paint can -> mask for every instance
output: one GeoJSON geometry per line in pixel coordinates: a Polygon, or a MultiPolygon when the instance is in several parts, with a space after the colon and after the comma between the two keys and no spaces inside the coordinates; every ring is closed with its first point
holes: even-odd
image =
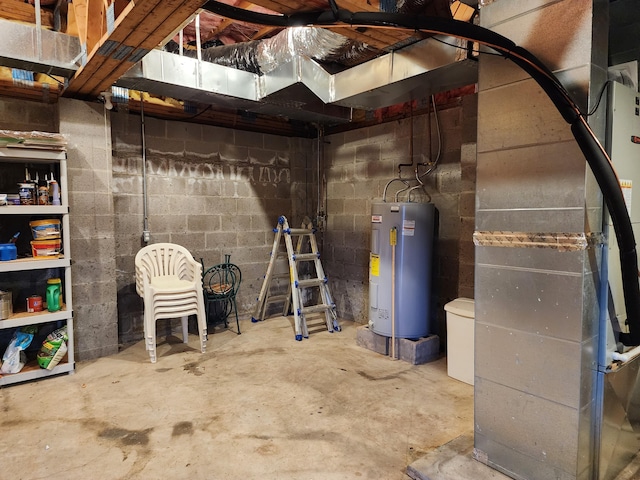
{"type": "Polygon", "coordinates": [[[20,189],[19,188],[20,205],[35,205],[35,191],[34,184],[30,183],[20,183],[19,185],[20,189]]]}
{"type": "Polygon", "coordinates": [[[9,291],[4,291],[0,290],[0,320],[4,320],[9,318],[13,314],[12,297],[12,293],[9,291]]]}
{"type": "Polygon", "coordinates": [[[33,295],[29,297],[28,297],[26,301],[27,303],[27,312],[31,313],[38,312],[42,311],[43,309],[42,297],[38,295],[33,295]]]}

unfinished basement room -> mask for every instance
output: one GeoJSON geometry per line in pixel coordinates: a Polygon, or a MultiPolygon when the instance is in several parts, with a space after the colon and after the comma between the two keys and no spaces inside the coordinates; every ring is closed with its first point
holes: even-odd
{"type": "Polygon", "coordinates": [[[640,231],[640,129],[640,0],[0,0],[0,331],[1,479],[411,480],[640,480],[640,274],[636,244],[640,231]]]}

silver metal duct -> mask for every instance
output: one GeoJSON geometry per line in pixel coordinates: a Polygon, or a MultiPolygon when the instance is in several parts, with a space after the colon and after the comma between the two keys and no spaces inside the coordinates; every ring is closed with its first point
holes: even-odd
{"type": "Polygon", "coordinates": [[[83,53],[80,42],[77,37],[47,30],[31,25],[0,19],[0,28],[3,40],[0,44],[0,63],[9,67],[61,76],[69,78],[78,70],[80,59],[83,53]]]}
{"type": "Polygon", "coordinates": [[[327,124],[349,122],[351,107],[370,110],[428,96],[441,91],[475,83],[477,79],[477,64],[474,60],[460,59],[457,40],[446,36],[427,39],[398,51],[387,54],[337,74],[330,74],[314,61],[307,57],[292,55],[287,62],[278,64],[266,74],[260,75],[157,50],[152,51],[140,62],[117,81],[117,85],[181,99],[262,113],[327,124]]]}
{"type": "Polygon", "coordinates": [[[599,463],[599,480],[614,480],[618,475],[629,463],[638,452],[640,428],[640,405],[637,401],[640,397],[640,357],[636,357],[619,368],[603,376],[604,380],[603,396],[600,431],[600,442],[601,440],[599,463]]]}

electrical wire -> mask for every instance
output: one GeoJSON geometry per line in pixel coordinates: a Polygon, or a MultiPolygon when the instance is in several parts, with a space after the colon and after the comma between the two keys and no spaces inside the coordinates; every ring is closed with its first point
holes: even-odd
{"type": "Polygon", "coordinates": [[[62,82],[53,76],[49,74],[46,74],[47,76],[48,77],[55,81],[59,84],[63,86],[66,85],[64,84],[66,83],[62,82]]]}
{"type": "Polygon", "coordinates": [[[593,115],[597,110],[600,104],[603,97],[603,95],[612,81],[613,80],[607,80],[601,88],[601,89],[598,95],[597,101],[595,105],[590,112],[582,115],[585,117],[589,117],[593,115]]]}
{"type": "Polygon", "coordinates": [[[193,115],[188,117],[184,117],[183,120],[190,120],[198,117],[206,112],[212,108],[212,106],[211,104],[199,112],[193,115]]]}
{"type": "Polygon", "coordinates": [[[500,53],[484,51],[480,50],[476,50],[471,47],[465,47],[448,42],[434,36],[433,35],[432,39],[443,44],[462,50],[466,51],[466,52],[470,53],[494,56],[503,57],[500,53]]]}

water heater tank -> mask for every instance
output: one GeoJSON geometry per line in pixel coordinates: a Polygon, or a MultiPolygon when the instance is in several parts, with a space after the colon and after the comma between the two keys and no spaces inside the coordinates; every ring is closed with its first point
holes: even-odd
{"type": "Polygon", "coordinates": [[[433,333],[430,318],[432,265],[436,211],[434,205],[429,203],[401,203],[381,202],[372,204],[372,230],[370,260],[369,307],[369,325],[373,332],[388,337],[392,336],[392,256],[391,231],[396,228],[395,265],[395,336],[399,338],[421,338],[433,333]]]}

